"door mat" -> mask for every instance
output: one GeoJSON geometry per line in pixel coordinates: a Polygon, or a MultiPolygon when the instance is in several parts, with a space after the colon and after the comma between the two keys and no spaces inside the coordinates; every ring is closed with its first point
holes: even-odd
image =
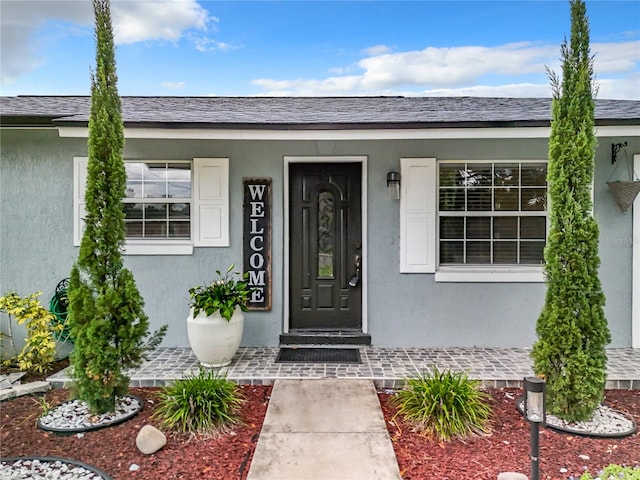
{"type": "Polygon", "coordinates": [[[361,359],[359,349],[355,348],[280,348],[278,355],[275,363],[361,363],[361,359]]]}

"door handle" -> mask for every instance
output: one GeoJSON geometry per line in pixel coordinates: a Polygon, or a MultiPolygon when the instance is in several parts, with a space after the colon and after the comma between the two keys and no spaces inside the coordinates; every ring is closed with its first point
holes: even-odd
{"type": "Polygon", "coordinates": [[[355,287],[359,284],[360,278],[360,257],[359,255],[355,255],[354,263],[355,265],[355,274],[350,277],[348,284],[351,287],[355,287]]]}

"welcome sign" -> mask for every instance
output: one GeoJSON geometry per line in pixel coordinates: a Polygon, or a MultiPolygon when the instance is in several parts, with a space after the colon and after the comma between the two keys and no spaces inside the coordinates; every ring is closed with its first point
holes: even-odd
{"type": "Polygon", "coordinates": [[[247,307],[251,310],[271,310],[271,235],[272,231],[271,218],[272,205],[271,198],[271,178],[243,178],[243,260],[244,272],[248,273],[249,286],[253,289],[247,307]]]}

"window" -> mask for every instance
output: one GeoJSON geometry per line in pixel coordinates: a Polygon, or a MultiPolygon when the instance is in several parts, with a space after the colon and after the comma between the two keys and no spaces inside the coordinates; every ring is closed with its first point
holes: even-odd
{"type": "Polygon", "coordinates": [[[125,167],[127,176],[126,197],[123,201],[124,205],[126,233],[126,238],[131,239],[159,238],[172,239],[191,239],[191,203],[192,199],[191,176],[191,162],[174,163],[170,162],[126,162],[125,167]]]}
{"type": "MultiPolygon", "coordinates": [[[[126,240],[125,251],[129,254],[191,254],[194,246],[229,246],[228,158],[196,158],[192,160],[172,161],[145,160],[125,161],[127,183],[123,207],[125,214],[126,240]]],[[[74,245],[80,245],[84,212],[84,194],[88,158],[74,158],[74,245]]]]}
{"type": "Polygon", "coordinates": [[[438,257],[440,266],[475,266],[489,265],[496,266],[539,266],[542,262],[547,230],[546,207],[546,162],[500,161],[469,161],[465,162],[441,161],[438,165],[438,257]]]}
{"type": "Polygon", "coordinates": [[[435,282],[544,282],[542,263],[547,232],[546,191],[546,161],[451,161],[426,158],[401,158],[400,239],[400,273],[434,273],[435,282]]]}

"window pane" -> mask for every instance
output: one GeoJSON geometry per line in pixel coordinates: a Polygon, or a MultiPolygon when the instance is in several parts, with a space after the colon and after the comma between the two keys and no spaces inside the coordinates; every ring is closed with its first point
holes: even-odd
{"type": "Polygon", "coordinates": [[[144,237],[166,237],[166,226],[167,226],[166,222],[151,221],[149,222],[145,222],[144,227],[144,237]]]}
{"type": "Polygon", "coordinates": [[[521,168],[521,172],[522,177],[521,181],[521,185],[526,186],[546,186],[546,164],[522,164],[521,168]]]}
{"type": "Polygon", "coordinates": [[[464,217],[440,217],[440,238],[445,239],[464,239],[464,217]]]}
{"type": "Polygon", "coordinates": [[[143,235],[143,222],[125,222],[126,233],[126,237],[131,238],[141,238],[143,235]]]}
{"type": "Polygon", "coordinates": [[[334,198],[332,194],[328,192],[321,192],[318,199],[318,278],[333,278],[334,272],[334,245],[335,237],[334,206],[334,198]]]}
{"type": "Polygon", "coordinates": [[[190,219],[190,204],[180,203],[174,203],[172,204],[168,204],[169,210],[169,219],[190,219]]]}
{"type": "Polygon", "coordinates": [[[449,241],[440,242],[440,264],[460,264],[464,262],[464,243],[461,241],[457,242],[449,241]]]}
{"type": "Polygon", "coordinates": [[[518,164],[501,164],[499,163],[494,165],[494,185],[498,187],[507,186],[517,186],[519,183],[519,177],[520,169],[518,164]]]}
{"type": "Polygon", "coordinates": [[[167,204],[145,204],[145,208],[144,213],[145,219],[167,219],[167,204]]]}
{"type": "Polygon", "coordinates": [[[190,238],[190,221],[182,222],[178,222],[170,221],[169,224],[169,238],[190,238]]]}
{"type": "Polygon", "coordinates": [[[145,198],[166,198],[167,195],[166,190],[167,185],[166,182],[149,181],[145,181],[143,185],[143,191],[142,193],[145,198]]]}
{"type": "Polygon", "coordinates": [[[123,207],[125,214],[125,219],[143,219],[143,203],[124,203],[123,207]]]}
{"type": "Polygon", "coordinates": [[[522,217],[520,225],[520,238],[527,239],[546,239],[546,217],[522,217]]]}
{"type": "Polygon", "coordinates": [[[542,188],[522,188],[521,193],[521,211],[545,211],[546,195],[546,189],[542,188]]]}
{"type": "Polygon", "coordinates": [[[494,192],[495,197],[494,200],[494,209],[497,211],[518,211],[519,192],[517,188],[497,188],[494,192]]]}
{"type": "Polygon", "coordinates": [[[518,231],[518,217],[494,217],[493,222],[493,239],[516,239],[518,231]]]}
{"type": "Polygon", "coordinates": [[[191,198],[191,182],[183,182],[175,181],[167,183],[167,190],[169,198],[191,198]]]}
{"type": "Polygon", "coordinates": [[[537,265],[543,263],[543,253],[545,242],[543,241],[528,241],[524,242],[521,242],[520,251],[520,264],[535,264],[537,265]]]}
{"type": "Polygon", "coordinates": [[[190,164],[186,163],[168,163],[167,166],[167,173],[166,173],[168,181],[182,181],[191,182],[191,168],[190,164]]]}
{"type": "Polygon", "coordinates": [[[465,200],[465,193],[464,189],[441,189],[439,193],[439,209],[442,211],[460,211],[464,210],[465,200]]]}
{"type": "Polygon", "coordinates": [[[469,188],[467,194],[467,210],[472,211],[491,211],[492,201],[492,190],[489,188],[469,188]]]}
{"type": "Polygon", "coordinates": [[[517,241],[509,242],[501,241],[499,242],[494,242],[493,247],[493,264],[517,264],[517,241]]]}
{"type": "Polygon", "coordinates": [[[467,169],[462,173],[464,177],[464,185],[469,187],[486,186],[492,186],[492,164],[480,164],[474,163],[467,165],[467,169]]]}
{"type": "Polygon", "coordinates": [[[156,181],[160,181],[164,183],[167,179],[166,170],[166,163],[144,163],[145,167],[143,173],[143,178],[145,182],[156,181]]]}
{"type": "Polygon", "coordinates": [[[463,178],[464,164],[450,164],[444,163],[440,164],[439,175],[439,185],[442,187],[448,187],[463,186],[463,178]]]}
{"type": "Polygon", "coordinates": [[[468,217],[466,220],[466,238],[471,239],[489,239],[491,235],[491,217],[468,217]]]}
{"type": "Polygon", "coordinates": [[[490,250],[490,242],[485,242],[472,241],[467,242],[466,263],[471,264],[487,264],[491,263],[490,250]]]}

